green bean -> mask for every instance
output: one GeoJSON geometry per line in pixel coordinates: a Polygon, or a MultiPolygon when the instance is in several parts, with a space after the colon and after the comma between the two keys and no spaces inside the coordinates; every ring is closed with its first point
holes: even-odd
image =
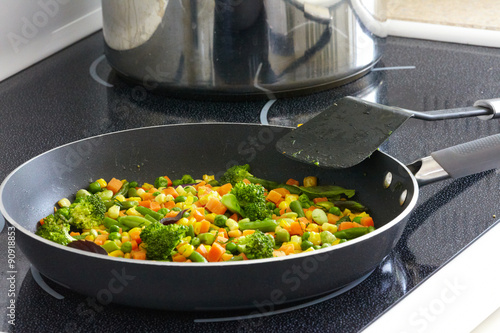
{"type": "Polygon", "coordinates": [[[156,222],[158,222],[158,220],[151,216],[152,215],[147,214],[143,216],[145,217],[144,218],[148,220],[153,223],[156,222]]]}
{"type": "Polygon", "coordinates": [[[206,258],[198,252],[197,251],[193,251],[189,257],[189,259],[193,261],[194,262],[207,262],[206,258]]]}
{"type": "Polygon", "coordinates": [[[258,221],[241,221],[238,223],[240,231],[241,230],[259,230],[263,232],[274,232],[278,224],[276,220],[270,219],[265,219],[261,221],[257,220],[258,221]]]}
{"type": "Polygon", "coordinates": [[[124,216],[118,218],[118,222],[130,228],[140,227],[148,225],[152,223],[147,219],[143,217],[137,216],[124,216]]]}
{"type": "Polygon", "coordinates": [[[136,206],[135,209],[138,212],[143,215],[148,215],[148,214],[155,219],[159,221],[160,220],[165,216],[160,213],[156,212],[146,207],[140,206],[136,206]]]}
{"type": "Polygon", "coordinates": [[[125,200],[120,202],[123,209],[130,209],[130,208],[138,206],[138,201],[130,200],[125,200]]]}
{"type": "Polygon", "coordinates": [[[114,219],[107,217],[105,217],[103,221],[103,225],[108,229],[110,229],[112,225],[113,226],[117,226],[117,227],[122,229],[122,231],[128,231],[130,228],[127,226],[114,219]]]}
{"type": "Polygon", "coordinates": [[[353,239],[360,236],[367,234],[369,232],[369,228],[367,227],[353,227],[355,228],[351,228],[340,231],[338,231],[332,234],[337,238],[346,239],[353,239]]]}
{"type": "Polygon", "coordinates": [[[115,197],[121,195],[125,196],[128,192],[129,187],[129,183],[125,181],[122,185],[122,186],[114,196],[115,197]]]}

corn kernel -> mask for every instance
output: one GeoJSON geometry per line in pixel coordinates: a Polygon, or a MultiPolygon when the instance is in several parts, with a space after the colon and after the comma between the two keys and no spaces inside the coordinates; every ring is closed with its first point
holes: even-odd
{"type": "Polygon", "coordinates": [[[176,199],[170,194],[169,194],[167,195],[166,196],[166,202],[173,201],[176,199]]]}
{"type": "Polygon", "coordinates": [[[193,201],[194,201],[193,197],[188,195],[188,196],[185,202],[183,202],[187,205],[192,205],[193,201]]]}
{"type": "Polygon", "coordinates": [[[112,205],[108,210],[108,217],[114,219],[118,218],[120,210],[120,207],[117,205],[112,205]]]}
{"type": "Polygon", "coordinates": [[[302,237],[297,235],[292,235],[294,236],[291,236],[290,242],[294,242],[299,244],[299,246],[302,242],[302,237]]]}
{"type": "Polygon", "coordinates": [[[283,202],[280,202],[278,207],[279,207],[280,210],[285,209],[289,207],[289,204],[285,201],[281,201],[283,202]]]}
{"type": "Polygon", "coordinates": [[[156,196],[154,200],[159,203],[163,203],[167,202],[167,198],[165,194],[164,193],[160,193],[160,194],[156,196]]]}
{"type": "Polygon", "coordinates": [[[337,232],[338,228],[336,225],[332,224],[331,224],[327,222],[320,226],[323,231],[328,231],[332,233],[333,233],[337,232]]]}
{"type": "Polygon", "coordinates": [[[189,224],[189,220],[186,218],[181,218],[178,222],[178,224],[186,226],[190,225],[189,224]]]}
{"type": "Polygon", "coordinates": [[[144,183],[142,186],[142,187],[144,190],[148,190],[154,187],[154,185],[148,183],[144,183]]]}
{"type": "Polygon", "coordinates": [[[103,188],[107,187],[107,182],[102,178],[100,179],[97,180],[97,181],[101,187],[102,188],[103,188]]]}
{"type": "Polygon", "coordinates": [[[321,237],[319,233],[313,231],[309,233],[311,234],[310,235],[308,240],[314,244],[315,245],[320,245],[321,243],[321,237]]]}
{"type": "Polygon", "coordinates": [[[207,245],[203,244],[201,245],[204,246],[208,253],[210,251],[211,247],[211,245],[207,245]]]}
{"type": "Polygon", "coordinates": [[[307,210],[305,213],[305,217],[309,220],[312,220],[312,212],[311,210],[307,210]]]}
{"type": "Polygon", "coordinates": [[[226,220],[226,225],[231,231],[234,230],[238,230],[239,228],[239,224],[233,219],[230,218],[226,220]]]}
{"type": "Polygon", "coordinates": [[[338,238],[333,242],[332,241],[331,245],[336,245],[340,243],[340,239],[338,238]]]}
{"type": "Polygon", "coordinates": [[[286,194],[285,197],[285,201],[289,204],[293,201],[298,200],[298,197],[300,197],[296,194],[286,194]]]}
{"type": "Polygon", "coordinates": [[[288,242],[288,244],[292,244],[294,246],[294,250],[300,250],[301,248],[301,247],[300,243],[299,243],[295,241],[292,241],[288,242]]]}
{"type": "Polygon", "coordinates": [[[135,216],[141,216],[141,214],[140,213],[136,211],[134,207],[131,208],[126,211],[127,216],[128,215],[135,216]]]}
{"type": "Polygon", "coordinates": [[[124,257],[124,253],[120,250],[117,250],[113,251],[107,255],[114,257],[124,257]]]}
{"type": "Polygon", "coordinates": [[[124,258],[129,259],[131,258],[131,253],[125,253],[124,256],[124,258]]]}
{"type": "Polygon", "coordinates": [[[140,201],[142,200],[141,197],[130,197],[126,199],[129,201],[140,201]]]}
{"type": "Polygon", "coordinates": [[[200,234],[201,224],[201,222],[196,222],[196,224],[195,222],[193,226],[194,232],[197,236],[198,235],[200,234]]]}
{"type": "Polygon", "coordinates": [[[191,241],[191,236],[187,236],[181,239],[183,240],[180,241],[188,243],[191,241]]]}
{"type": "Polygon", "coordinates": [[[207,184],[210,181],[215,179],[215,176],[213,175],[209,175],[205,174],[204,176],[203,174],[203,182],[204,180],[207,184]]]}
{"type": "Polygon", "coordinates": [[[187,194],[184,188],[180,185],[176,188],[175,187],[176,192],[180,195],[184,195],[183,196],[187,194]]]}
{"type": "Polygon", "coordinates": [[[309,248],[302,252],[309,252],[314,251],[314,248],[313,247],[309,247],[309,248]]]}
{"type": "Polygon", "coordinates": [[[58,201],[58,205],[61,207],[68,207],[72,204],[71,203],[68,198],[63,198],[58,201]]]}
{"type": "Polygon", "coordinates": [[[279,219],[279,226],[280,226],[284,229],[289,230],[292,222],[293,222],[293,219],[285,218],[281,218],[283,219],[279,219]]]}
{"type": "Polygon", "coordinates": [[[205,215],[205,219],[210,222],[213,223],[215,218],[217,214],[212,213],[210,214],[205,215]]]}
{"type": "Polygon", "coordinates": [[[187,258],[188,257],[194,252],[194,246],[188,243],[186,243],[178,248],[178,253],[182,254],[183,256],[187,258]]]}
{"type": "Polygon", "coordinates": [[[222,256],[222,260],[225,261],[226,261],[230,260],[233,256],[231,253],[225,252],[222,256]]]}
{"type": "Polygon", "coordinates": [[[144,189],[140,188],[138,189],[137,190],[137,194],[141,197],[145,194],[143,193],[147,193],[146,192],[144,189]]]}
{"type": "Polygon", "coordinates": [[[96,240],[95,239],[95,236],[91,234],[89,236],[88,234],[85,238],[85,240],[92,241],[96,240]]]}
{"type": "Polygon", "coordinates": [[[238,228],[237,230],[231,230],[228,232],[228,236],[232,238],[237,238],[241,236],[242,234],[242,230],[241,232],[238,228]]]}
{"type": "Polygon", "coordinates": [[[117,198],[115,199],[121,202],[126,200],[126,198],[122,195],[118,195],[114,198],[117,198]]]}

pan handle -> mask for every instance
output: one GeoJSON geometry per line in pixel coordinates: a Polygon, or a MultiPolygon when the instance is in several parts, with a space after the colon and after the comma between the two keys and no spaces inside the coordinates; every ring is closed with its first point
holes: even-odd
{"type": "Polygon", "coordinates": [[[423,185],[447,178],[458,178],[488,170],[500,168],[500,134],[490,136],[434,152],[429,156],[413,163],[408,166],[415,175],[420,185],[423,185]]]}

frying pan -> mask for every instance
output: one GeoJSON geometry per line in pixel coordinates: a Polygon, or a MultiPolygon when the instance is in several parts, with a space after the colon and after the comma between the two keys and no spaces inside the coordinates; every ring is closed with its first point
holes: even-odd
{"type": "MultiPolygon", "coordinates": [[[[46,277],[76,292],[96,298],[101,304],[116,303],[132,306],[171,310],[213,310],[247,308],[261,308],[317,297],[345,287],[371,273],[398,242],[410,213],[416,205],[419,193],[418,178],[428,183],[448,176],[446,172],[433,167],[434,159],[429,157],[413,164],[416,176],[404,164],[378,150],[370,158],[351,168],[332,171],[293,161],[275,151],[276,140],[291,130],[286,127],[228,123],[199,124],[171,125],[134,129],[94,137],[67,144],[37,156],[17,168],[5,179],[0,188],[0,209],[6,220],[16,228],[16,243],[33,265],[46,277]],[[357,190],[356,199],[369,207],[377,228],[374,232],[348,242],[320,250],[284,257],[247,261],[198,264],[129,260],[85,252],[56,244],[34,235],[37,221],[52,212],[54,204],[63,197],[68,197],[98,178],[118,177],[141,182],[150,182],[160,175],[178,178],[187,173],[199,178],[206,173],[220,176],[230,165],[249,163],[254,174],[271,180],[284,181],[290,177],[301,179],[306,176],[317,176],[321,184],[336,184],[357,190]]],[[[439,152],[435,155],[444,161],[474,153],[487,162],[473,167],[469,162],[453,161],[467,168],[451,168],[456,177],[499,166],[500,134],[487,139],[481,145],[467,146],[454,151],[439,152]]],[[[477,156],[470,157],[477,162],[477,156]]]]}

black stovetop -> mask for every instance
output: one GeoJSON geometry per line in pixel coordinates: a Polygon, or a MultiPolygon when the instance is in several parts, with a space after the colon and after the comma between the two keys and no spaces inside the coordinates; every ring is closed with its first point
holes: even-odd
{"type": "MultiPolygon", "coordinates": [[[[371,73],[346,86],[313,94],[278,100],[271,105],[265,100],[241,101],[186,100],[154,94],[138,86],[129,86],[116,77],[103,56],[103,40],[100,31],[0,83],[0,105],[2,117],[0,121],[0,179],[5,178],[14,168],[33,157],[52,148],[79,139],[108,132],[153,125],[198,122],[224,122],[265,123],[294,126],[305,121],[339,98],[348,95],[360,96],[380,103],[421,111],[472,105],[475,100],[499,97],[500,51],[496,49],[399,38],[388,38],[384,56],[371,73]]],[[[254,311],[197,313],[160,311],[100,304],[93,298],[79,295],[47,281],[48,285],[65,298],[57,299],[43,290],[35,281],[29,264],[20,251],[16,251],[16,266],[15,281],[16,292],[15,327],[7,322],[10,283],[7,266],[7,254],[0,257],[1,331],[38,332],[95,332],[136,331],[140,332],[191,331],[217,332],[222,331],[359,331],[396,303],[492,225],[499,213],[497,194],[500,188],[500,178],[497,171],[490,171],[456,180],[446,180],[423,187],[417,207],[410,217],[407,228],[395,249],[366,280],[352,289],[334,298],[297,310],[269,316],[223,322],[200,322],[196,320],[249,314],[254,311]]],[[[474,118],[433,122],[409,120],[380,148],[407,164],[438,149],[500,132],[499,120],[484,121],[474,118]]],[[[5,226],[0,234],[1,253],[7,253],[7,230],[5,226]]]]}

